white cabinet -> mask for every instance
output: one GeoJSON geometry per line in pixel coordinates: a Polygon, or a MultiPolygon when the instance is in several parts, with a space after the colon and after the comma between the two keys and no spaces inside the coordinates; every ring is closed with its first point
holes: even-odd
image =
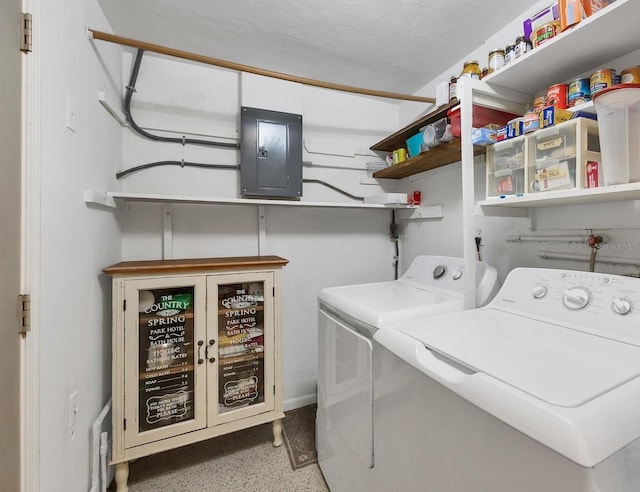
{"type": "Polygon", "coordinates": [[[280,419],[284,416],[282,408],[280,270],[288,261],[274,256],[125,262],[105,268],[104,272],[113,277],[113,446],[112,461],[116,466],[117,492],[127,491],[128,464],[130,460],[260,424],[273,422],[274,446],[282,444],[280,419]]]}

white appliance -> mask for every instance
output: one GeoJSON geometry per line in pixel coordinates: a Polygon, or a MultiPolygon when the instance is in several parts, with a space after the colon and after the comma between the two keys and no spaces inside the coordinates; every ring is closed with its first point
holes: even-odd
{"type": "Polygon", "coordinates": [[[376,473],[373,490],[427,490],[438,492],[632,492],[640,491],[640,279],[603,274],[544,269],[516,269],[511,272],[493,301],[484,307],[400,325],[393,331],[378,331],[375,336],[376,370],[376,473]]]}
{"type": "MultiPolygon", "coordinates": [[[[319,463],[331,492],[369,490],[370,469],[375,466],[374,445],[374,390],[373,369],[375,354],[372,337],[377,331],[391,328],[394,324],[463,309],[464,277],[463,259],[438,256],[417,256],[400,280],[326,288],[319,293],[318,341],[319,369],[316,439],[319,463]]],[[[498,289],[496,270],[482,262],[476,262],[477,303],[481,305],[489,301],[498,289]]]]}

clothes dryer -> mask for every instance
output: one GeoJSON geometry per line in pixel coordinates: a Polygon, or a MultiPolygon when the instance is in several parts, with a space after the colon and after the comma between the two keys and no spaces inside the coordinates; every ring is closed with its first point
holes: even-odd
{"type": "MultiPolygon", "coordinates": [[[[373,337],[377,331],[390,329],[399,323],[463,309],[464,279],[464,261],[460,258],[437,256],[418,256],[399,280],[326,288],[319,293],[318,338],[318,404],[316,434],[319,465],[332,492],[370,490],[370,470],[375,467],[374,388],[374,376],[373,371],[375,356],[373,337]]],[[[496,270],[484,263],[476,262],[477,303],[481,306],[491,299],[498,289],[496,270]]]]}

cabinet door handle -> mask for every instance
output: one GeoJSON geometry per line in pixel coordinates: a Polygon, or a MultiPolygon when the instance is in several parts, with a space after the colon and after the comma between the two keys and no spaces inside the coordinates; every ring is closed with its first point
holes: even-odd
{"type": "MultiPolygon", "coordinates": [[[[201,348],[204,343],[204,341],[203,340],[199,340],[197,343],[198,347],[198,359],[197,363],[200,365],[204,363],[204,359],[201,357],[201,353],[200,352],[201,348]]],[[[205,351],[205,356],[206,354],[206,349],[205,351]]]]}
{"type": "Polygon", "coordinates": [[[209,343],[205,349],[205,358],[207,358],[208,359],[210,363],[214,363],[216,359],[213,357],[210,358],[208,354],[208,349],[214,345],[215,344],[215,340],[211,339],[209,342],[209,343]]]}

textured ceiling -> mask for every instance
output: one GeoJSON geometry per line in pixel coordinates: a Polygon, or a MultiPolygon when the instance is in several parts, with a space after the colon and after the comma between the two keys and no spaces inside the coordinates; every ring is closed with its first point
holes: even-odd
{"type": "Polygon", "coordinates": [[[518,18],[533,3],[528,0],[234,0],[99,0],[114,34],[237,63],[293,75],[364,88],[413,94],[417,90],[481,44],[508,22],[518,18]]]}

